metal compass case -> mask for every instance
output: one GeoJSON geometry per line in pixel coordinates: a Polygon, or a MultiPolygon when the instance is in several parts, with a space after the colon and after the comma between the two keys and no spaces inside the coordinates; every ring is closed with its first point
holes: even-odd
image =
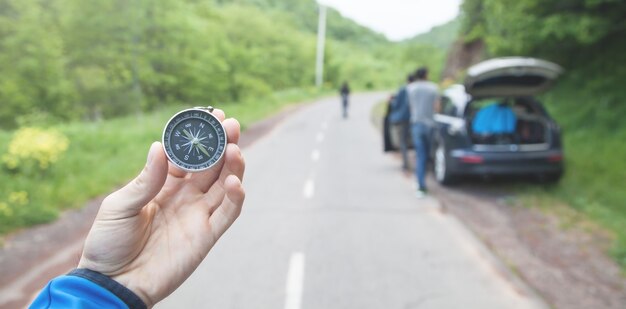
{"type": "Polygon", "coordinates": [[[225,130],[218,118],[212,114],[214,107],[196,107],[178,112],[166,124],[163,134],[163,146],[168,159],[175,165],[181,169],[188,172],[198,172],[206,170],[210,168],[218,162],[223,157],[227,143],[227,139],[225,130]]]}

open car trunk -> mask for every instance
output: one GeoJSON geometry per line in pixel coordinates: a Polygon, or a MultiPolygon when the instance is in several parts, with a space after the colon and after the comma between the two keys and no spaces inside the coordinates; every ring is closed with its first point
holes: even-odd
{"type": "Polygon", "coordinates": [[[465,114],[469,134],[475,150],[494,151],[534,151],[548,149],[550,144],[550,120],[540,104],[531,97],[549,89],[562,71],[561,67],[553,63],[539,59],[518,57],[508,57],[488,60],[475,65],[469,68],[465,82],[466,92],[472,96],[472,101],[468,103],[465,114]]]}
{"type": "Polygon", "coordinates": [[[538,103],[529,98],[506,98],[494,101],[493,99],[480,102],[474,102],[466,117],[469,135],[476,151],[536,151],[548,149],[550,142],[550,121],[545,113],[538,103]],[[489,108],[507,112],[509,117],[502,121],[502,116],[496,113],[484,114],[489,108]],[[487,127],[481,127],[479,122],[487,123],[487,127]],[[498,128],[497,122],[505,123],[498,128]]]}
{"type": "Polygon", "coordinates": [[[517,57],[507,57],[503,58],[497,58],[485,61],[468,68],[467,75],[465,79],[465,87],[468,94],[475,98],[497,97],[528,96],[536,95],[549,89],[557,78],[562,72],[562,68],[556,64],[543,60],[531,58],[517,57]]]}

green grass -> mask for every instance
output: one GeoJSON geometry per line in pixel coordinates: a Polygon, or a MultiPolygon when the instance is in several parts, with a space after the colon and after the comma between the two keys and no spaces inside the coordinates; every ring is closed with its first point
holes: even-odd
{"type": "MultiPolygon", "coordinates": [[[[0,214],[0,235],[4,235],[17,229],[51,221],[58,217],[62,210],[81,207],[89,199],[105,194],[122,185],[137,174],[145,163],[147,152],[152,142],[160,140],[163,128],[167,120],[176,112],[191,106],[181,105],[168,107],[147,114],[130,116],[98,122],[78,122],[58,125],[53,127],[67,136],[70,141],[69,148],[63,157],[45,173],[39,173],[26,175],[10,172],[5,167],[0,168],[0,202],[7,202],[12,192],[26,191],[28,195],[28,204],[11,206],[13,213],[9,216],[0,214]]],[[[252,123],[280,110],[287,105],[320,96],[329,92],[295,89],[276,93],[272,96],[238,103],[226,103],[214,104],[219,108],[224,109],[228,117],[236,117],[244,129],[252,123]]],[[[0,131],[0,157],[5,153],[14,132],[0,131]]]]}
{"type": "Polygon", "coordinates": [[[611,235],[613,243],[608,250],[612,257],[626,270],[626,123],[623,119],[626,115],[626,107],[624,100],[626,93],[625,88],[596,89],[601,82],[603,87],[611,84],[618,85],[622,79],[594,73],[587,70],[587,75],[574,72],[562,81],[555,90],[544,96],[544,100],[550,113],[562,127],[566,165],[566,174],[558,185],[542,188],[529,186],[522,189],[527,198],[534,199],[544,204],[563,204],[576,212],[575,216],[570,215],[564,216],[566,221],[591,222],[608,231],[611,235]]]}
{"type": "Polygon", "coordinates": [[[382,130],[383,123],[383,119],[386,113],[388,106],[387,100],[383,100],[383,101],[378,102],[373,108],[371,112],[371,120],[374,125],[378,130],[382,130]]]}

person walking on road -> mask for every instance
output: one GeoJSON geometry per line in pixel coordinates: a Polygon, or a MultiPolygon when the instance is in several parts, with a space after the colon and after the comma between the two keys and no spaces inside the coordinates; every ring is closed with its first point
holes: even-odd
{"type": "Polygon", "coordinates": [[[405,171],[409,170],[408,153],[408,143],[410,136],[410,112],[409,108],[407,88],[415,79],[412,73],[407,78],[407,84],[403,86],[399,89],[397,94],[392,102],[391,109],[389,116],[389,120],[392,126],[392,130],[396,133],[399,138],[399,146],[403,159],[402,167],[405,171]]]}
{"type": "Polygon", "coordinates": [[[342,98],[343,118],[347,118],[348,116],[348,100],[349,98],[350,90],[349,86],[347,82],[344,82],[341,87],[340,90],[341,98],[342,98]]]}
{"type": "Polygon", "coordinates": [[[427,190],[425,180],[427,161],[428,161],[431,138],[432,127],[434,126],[434,113],[437,108],[439,98],[437,85],[435,83],[428,81],[428,69],[425,67],[420,67],[415,74],[416,81],[407,86],[409,102],[411,129],[412,138],[416,153],[416,167],[415,171],[418,187],[416,196],[421,197],[425,196],[427,190]]]}

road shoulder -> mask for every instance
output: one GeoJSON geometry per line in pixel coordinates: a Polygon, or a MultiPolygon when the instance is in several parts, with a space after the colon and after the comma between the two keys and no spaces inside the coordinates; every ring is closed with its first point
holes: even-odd
{"type": "Polygon", "coordinates": [[[598,239],[603,236],[576,229],[564,229],[557,217],[542,212],[537,209],[512,205],[506,201],[511,197],[494,194],[487,184],[471,185],[471,190],[460,188],[445,188],[432,183],[433,193],[441,200],[444,209],[458,218],[472,230],[485,244],[493,252],[510,268],[554,308],[623,308],[626,303],[626,280],[621,274],[619,266],[607,256],[598,239]]]}

